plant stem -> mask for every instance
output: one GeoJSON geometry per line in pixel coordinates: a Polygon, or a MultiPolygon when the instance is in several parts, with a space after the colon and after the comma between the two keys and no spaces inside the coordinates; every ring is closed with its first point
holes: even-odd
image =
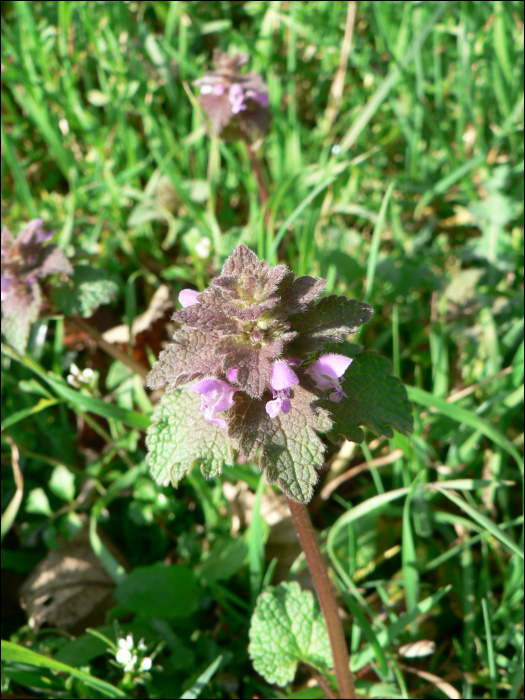
{"type": "Polygon", "coordinates": [[[313,580],[314,584],[327,627],[338,685],[340,698],[356,698],[353,679],[349,666],[349,656],[341,622],[326,569],[323,562],[319,548],[307,510],[305,506],[287,498],[290,510],[313,580]]]}
{"type": "MultiPolygon", "coordinates": [[[[267,204],[269,198],[264,177],[257,157],[247,136],[244,141],[245,146],[250,162],[251,166],[256,178],[258,189],[259,201],[262,208],[267,204]]],[[[264,220],[266,229],[268,227],[270,216],[270,211],[266,208],[264,220]]]]}

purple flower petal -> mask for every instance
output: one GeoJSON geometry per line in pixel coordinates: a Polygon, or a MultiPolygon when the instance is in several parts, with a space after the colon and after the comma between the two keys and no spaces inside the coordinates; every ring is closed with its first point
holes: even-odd
{"type": "Polygon", "coordinates": [[[290,388],[299,383],[298,377],[288,364],[284,361],[277,361],[273,363],[271,379],[267,386],[271,389],[273,396],[273,400],[266,403],[266,410],[270,417],[275,418],[280,412],[287,413],[291,410],[290,392],[290,388]]]}
{"type": "Polygon", "coordinates": [[[283,361],[277,361],[273,364],[270,384],[272,389],[276,391],[287,389],[299,383],[298,377],[288,364],[283,361]]]}
{"type": "Polygon", "coordinates": [[[337,378],[341,377],[352,362],[352,359],[342,355],[334,354],[327,354],[322,356],[310,366],[316,365],[316,371],[321,374],[325,374],[331,377],[337,378]]]}
{"type": "Polygon", "coordinates": [[[339,379],[344,373],[353,360],[342,355],[332,354],[327,354],[322,356],[311,364],[304,372],[311,376],[315,383],[316,387],[324,391],[334,389],[335,391],[331,393],[329,397],[332,402],[339,402],[343,397],[347,397],[342,388],[339,379]]]}
{"type": "Polygon", "coordinates": [[[255,101],[264,108],[268,105],[269,101],[268,95],[266,93],[258,92],[251,90],[246,90],[246,97],[255,101]]]}
{"type": "Polygon", "coordinates": [[[281,405],[282,401],[281,397],[278,397],[277,399],[266,402],[266,411],[271,418],[276,418],[279,413],[281,409],[281,405]]]}
{"type": "Polygon", "coordinates": [[[237,381],[237,374],[238,368],[233,368],[226,373],[226,376],[229,382],[236,383],[237,381]]]}
{"type": "Polygon", "coordinates": [[[289,357],[285,358],[285,362],[291,367],[297,367],[301,365],[303,361],[301,359],[295,358],[287,358],[289,357]]]}
{"type": "Polygon", "coordinates": [[[220,418],[215,417],[215,412],[227,410],[234,404],[233,397],[236,389],[224,381],[213,378],[205,378],[192,387],[191,390],[201,394],[201,408],[205,417],[210,423],[214,423],[223,428],[227,425],[226,421],[220,418]]]}
{"type": "Polygon", "coordinates": [[[194,304],[198,304],[197,295],[198,297],[199,292],[189,289],[183,289],[178,296],[179,303],[185,308],[194,304]]]}
{"type": "Polygon", "coordinates": [[[228,96],[231,106],[231,110],[233,114],[237,114],[241,111],[246,109],[246,105],[244,103],[244,91],[242,87],[239,83],[235,83],[231,85],[229,91],[228,96]]]}
{"type": "Polygon", "coordinates": [[[12,287],[13,283],[10,279],[3,275],[1,275],[1,301],[3,301],[7,295],[8,291],[12,287]]]}

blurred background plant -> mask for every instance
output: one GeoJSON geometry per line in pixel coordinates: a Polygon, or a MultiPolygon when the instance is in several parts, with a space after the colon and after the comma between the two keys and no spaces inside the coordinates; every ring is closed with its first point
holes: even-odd
{"type": "Polygon", "coordinates": [[[370,302],[377,312],[354,341],[393,359],[394,373],[408,385],[417,424],[412,437],[379,438],[365,428],[365,442],[332,446],[310,511],[341,592],[358,692],[373,697],[523,697],[523,573],[521,496],[523,423],[523,2],[480,2],[136,2],[2,2],[2,222],[15,234],[37,217],[75,267],[75,275],[49,292],[59,312],[44,308],[30,333],[25,357],[5,344],[2,359],[2,603],[2,690],[58,697],[119,697],[123,668],[112,665],[107,641],[85,631],[89,626],[117,646],[116,630],[159,651],[135,693],[155,697],[195,697],[207,682],[205,697],[323,697],[326,682],[306,664],[282,690],[255,673],[248,656],[248,630],[257,595],[269,584],[297,578],[304,589],[311,586],[278,493],[266,488],[253,464],[239,463],[207,483],[197,470],[176,490],[155,485],[147,473],[143,438],[156,397],[144,391],[144,376],[170,334],[169,319],[178,291],[189,286],[202,290],[237,243],[244,242],[272,264],[286,262],[296,273],[326,277],[328,290],[370,302]],[[242,142],[227,144],[209,138],[190,85],[211,68],[213,49],[250,54],[250,67],[267,83],[272,125],[264,143],[251,154],[242,142]],[[253,157],[266,184],[267,200],[262,202],[253,157]]]}

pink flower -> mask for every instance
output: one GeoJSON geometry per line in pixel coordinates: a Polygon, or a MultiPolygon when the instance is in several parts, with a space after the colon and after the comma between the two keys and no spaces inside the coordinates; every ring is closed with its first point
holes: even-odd
{"type": "Polygon", "coordinates": [[[228,427],[224,419],[215,417],[216,412],[227,410],[234,404],[233,397],[236,389],[227,383],[223,381],[213,378],[204,378],[190,389],[201,394],[201,408],[205,417],[209,422],[217,425],[222,428],[228,427]]]}
{"type": "Polygon", "coordinates": [[[199,292],[189,289],[183,289],[178,296],[179,303],[185,308],[194,304],[198,304],[197,297],[199,292]]]}
{"type": "Polygon", "coordinates": [[[247,108],[244,102],[244,96],[245,98],[243,87],[238,83],[233,83],[229,89],[228,97],[231,105],[232,114],[237,114],[241,111],[247,108]]]}
{"type": "Polygon", "coordinates": [[[338,402],[344,397],[348,398],[346,394],[343,390],[339,380],[353,360],[339,354],[327,354],[321,356],[318,360],[314,361],[304,372],[310,375],[318,388],[324,391],[332,389],[336,389],[329,396],[330,400],[334,402],[338,402]]]}
{"type": "Polygon", "coordinates": [[[229,382],[236,383],[237,383],[237,373],[238,369],[237,368],[233,368],[226,373],[226,376],[229,382]]]}
{"type": "Polygon", "coordinates": [[[252,90],[248,89],[246,92],[246,97],[253,100],[257,102],[260,106],[265,107],[268,105],[269,101],[268,95],[265,93],[252,90]]]}
{"type": "Polygon", "coordinates": [[[266,403],[266,411],[271,418],[275,418],[281,410],[285,414],[289,412],[291,407],[290,394],[290,388],[299,383],[298,377],[288,364],[284,361],[277,361],[273,363],[271,378],[268,386],[271,390],[273,395],[273,400],[266,403]]]}

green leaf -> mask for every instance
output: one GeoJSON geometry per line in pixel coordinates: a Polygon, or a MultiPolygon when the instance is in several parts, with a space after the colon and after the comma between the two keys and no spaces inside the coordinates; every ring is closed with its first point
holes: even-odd
{"type": "Polygon", "coordinates": [[[84,265],[77,266],[71,279],[73,286],[67,282],[56,286],[52,292],[52,298],[60,309],[67,315],[78,315],[89,318],[99,306],[110,302],[117,296],[119,289],[115,280],[109,279],[106,271],[84,265]]]}
{"type": "Polygon", "coordinates": [[[233,450],[235,443],[228,435],[227,430],[209,422],[205,419],[200,407],[201,403],[200,395],[185,387],[164,395],[160,403],[156,408],[152,417],[152,422],[147,432],[146,444],[149,450],[147,461],[152,475],[156,482],[163,485],[171,483],[175,485],[185,474],[189,473],[196,462],[201,459],[201,471],[207,479],[221,474],[223,462],[231,466],[234,460],[233,450]]]}
{"type": "Polygon", "coordinates": [[[194,569],[196,574],[208,585],[219,580],[227,580],[244,567],[248,557],[248,548],[244,538],[236,539],[223,539],[218,541],[204,561],[194,569]]]}
{"type": "Polygon", "coordinates": [[[168,566],[160,561],[151,566],[137,567],[115,588],[113,595],[120,604],[137,613],[141,613],[153,618],[159,618],[168,619],[186,617],[190,615],[197,609],[201,596],[201,589],[195,576],[186,564],[168,566]]]}
{"type": "Polygon", "coordinates": [[[58,465],[53,471],[48,486],[53,493],[60,498],[68,502],[73,500],[75,493],[75,477],[73,473],[63,465],[58,465]]]}
{"type": "Polygon", "coordinates": [[[9,641],[1,640],[1,657],[3,661],[9,661],[25,663],[42,668],[46,668],[73,676],[90,686],[94,688],[105,697],[116,698],[123,698],[127,697],[122,691],[106,682],[95,677],[86,672],[72,667],[9,641]]]}
{"type": "Polygon", "coordinates": [[[52,512],[47,495],[42,487],[38,487],[31,490],[28,495],[25,506],[25,510],[30,513],[40,514],[47,516],[51,516],[52,512]]]}
{"type": "Polygon", "coordinates": [[[32,324],[38,319],[41,304],[41,294],[39,285],[36,283],[28,287],[26,293],[21,293],[10,304],[2,303],[2,332],[9,344],[22,355],[25,351],[32,324]]]}
{"type": "Polygon", "coordinates": [[[269,683],[275,683],[282,686],[293,681],[299,661],[306,663],[325,673],[332,664],[331,650],[327,631],[318,603],[310,591],[302,591],[297,582],[282,583],[263,592],[257,599],[257,605],[251,620],[249,652],[254,668],[269,683]]]}
{"type": "Polygon", "coordinates": [[[389,361],[374,352],[363,352],[357,354],[346,372],[342,387],[348,397],[336,403],[324,398],[319,404],[330,411],[334,426],[327,436],[336,443],[342,435],[352,442],[361,443],[365,437],[359,425],[366,425],[388,438],[393,438],[393,428],[404,434],[413,430],[412,408],[405,388],[399,379],[391,374],[392,370],[389,361]]]}
{"type": "Polygon", "coordinates": [[[268,482],[272,484],[277,482],[289,498],[302,503],[308,503],[313,494],[313,488],[318,479],[316,468],[321,468],[324,462],[324,445],[316,433],[328,431],[332,425],[327,411],[312,405],[319,395],[310,389],[309,380],[302,378],[304,385],[294,386],[291,390],[291,408],[289,414],[279,413],[277,417],[272,419],[266,411],[266,403],[272,397],[268,394],[261,400],[253,399],[240,391],[234,395],[235,402],[229,413],[229,431],[231,436],[239,440],[239,448],[242,454],[249,458],[254,458],[258,449],[262,448],[259,467],[265,470],[268,482]]]}
{"type": "Polygon", "coordinates": [[[371,318],[373,314],[373,307],[366,303],[353,299],[348,300],[345,296],[330,295],[320,300],[316,305],[311,304],[303,313],[293,315],[288,319],[291,323],[290,330],[300,334],[290,346],[300,348],[304,353],[320,349],[327,342],[343,340],[345,336],[351,333],[355,333],[360,326],[371,318]]]}

